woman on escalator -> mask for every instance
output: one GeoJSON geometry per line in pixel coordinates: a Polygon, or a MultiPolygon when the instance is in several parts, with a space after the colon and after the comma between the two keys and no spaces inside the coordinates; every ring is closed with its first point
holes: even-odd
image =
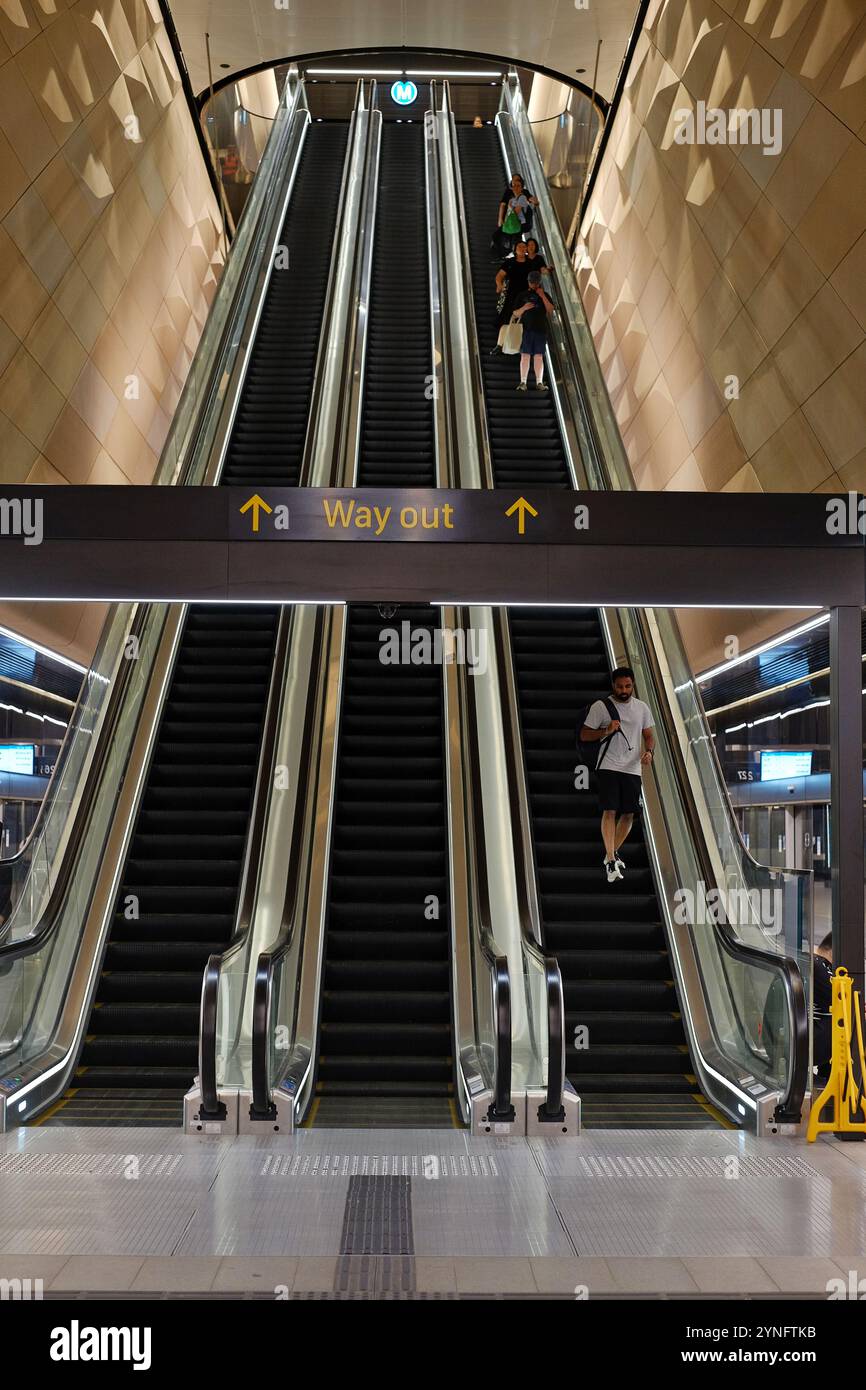
{"type": "Polygon", "coordinates": [[[542,274],[542,285],[547,293],[550,289],[550,273],[553,267],[545,263],[545,258],[541,255],[537,240],[530,236],[526,241],[526,260],[528,268],[528,272],[537,271],[542,274]]]}
{"type": "Polygon", "coordinates": [[[525,185],[521,175],[515,173],[504,191],[500,202],[498,221],[500,241],[503,251],[509,250],[530,231],[532,223],[533,208],[538,205],[538,200],[525,185]]]}
{"type": "Polygon", "coordinates": [[[498,342],[491,355],[501,353],[504,333],[511,320],[512,314],[520,296],[525,292],[528,282],[528,276],[531,268],[527,261],[527,250],[525,242],[518,242],[514,249],[514,254],[503,260],[496,276],[497,306],[497,321],[500,329],[498,342]]]}

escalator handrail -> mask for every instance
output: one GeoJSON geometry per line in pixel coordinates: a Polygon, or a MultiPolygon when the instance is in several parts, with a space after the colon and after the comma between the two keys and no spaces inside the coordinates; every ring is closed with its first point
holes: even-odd
{"type": "Polygon", "coordinates": [[[565,1051],[564,996],[560,967],[556,958],[543,950],[543,924],[532,889],[538,880],[534,840],[527,832],[529,820],[527,781],[510,645],[507,633],[508,619],[507,610],[499,610],[494,614],[497,663],[504,742],[512,839],[516,852],[514,857],[517,889],[517,905],[524,950],[544,976],[547,1002],[548,1062],[547,1096],[543,1108],[547,1118],[559,1118],[562,1114],[565,1083],[565,1051]]]}
{"type": "Polygon", "coordinates": [[[268,1049],[275,972],[292,947],[300,916],[303,850],[309,801],[314,792],[315,779],[312,775],[312,756],[321,682],[313,676],[321,668],[325,630],[325,609],[319,605],[317,609],[311,657],[298,766],[308,772],[307,797],[295,810],[285,892],[279,929],[275,942],[257,957],[253,994],[252,1031],[252,1108],[257,1115],[266,1116],[271,1110],[271,1103],[268,1049]]]}
{"type": "MultiPolygon", "coordinates": [[[[326,385],[325,361],[330,337],[330,322],[339,308],[334,291],[338,270],[339,258],[337,251],[345,238],[349,213],[348,180],[350,174],[355,129],[360,113],[370,109],[365,102],[366,91],[364,78],[359,78],[356,84],[355,100],[350,120],[343,170],[340,199],[332,244],[333,249],[329,268],[324,301],[325,307],[320,331],[308,417],[308,426],[301,466],[301,480],[309,477],[316,444],[316,431],[310,426],[322,413],[321,403],[326,385]]],[[[338,465],[339,450],[334,449],[330,486],[339,486],[338,465]]],[[[345,423],[341,415],[341,423],[345,423]]]]}
{"type": "MultiPolygon", "coordinates": [[[[736,962],[774,971],[782,981],[791,1032],[792,1050],[788,1089],[777,1111],[778,1118],[799,1120],[808,1083],[809,1045],[809,1020],[803,977],[794,958],[741,941],[726,918],[720,922],[710,913],[712,931],[725,953],[736,962]]],[[[680,789],[680,801],[688,821],[693,844],[705,882],[711,885],[717,877],[694,800],[689,793],[688,773],[671,710],[666,701],[657,701],[673,761],[675,778],[680,789]]],[[[642,655],[652,673],[653,684],[658,688],[662,677],[654,647],[641,629],[642,655]]]]}
{"type": "MultiPolygon", "coordinates": [[[[425,113],[425,166],[427,239],[428,249],[432,362],[435,368],[438,362],[441,372],[441,389],[434,395],[434,428],[438,460],[437,487],[457,488],[457,460],[455,455],[456,413],[454,375],[447,317],[447,279],[448,273],[443,220],[441,181],[441,165],[438,157],[437,108],[437,83],[435,79],[430,81],[430,107],[425,113]]],[[[434,370],[433,379],[439,383],[440,375],[434,370]]]]}
{"type": "MultiPolygon", "coordinates": [[[[492,453],[486,407],[484,386],[474,310],[475,298],[471,265],[469,259],[469,232],[460,173],[460,155],[450,97],[450,85],[446,80],[443,84],[443,100],[442,109],[447,119],[446,124],[449,134],[452,167],[455,174],[453,192],[461,233],[460,242],[459,275],[462,282],[463,296],[467,311],[466,318],[470,341],[469,359],[472,376],[472,393],[476,424],[476,439],[478,443],[481,467],[482,485],[485,489],[494,489],[492,453]]],[[[491,281],[495,278],[491,272],[491,281]]]]}
{"type": "MultiPolygon", "coordinates": [[[[499,951],[491,926],[490,898],[481,783],[478,722],[474,679],[467,677],[465,666],[461,666],[459,687],[463,714],[460,727],[464,730],[462,765],[465,770],[468,762],[469,816],[467,826],[470,849],[468,860],[472,885],[475,929],[480,949],[491,978],[495,1030],[494,1097],[492,1117],[507,1117],[511,1112],[512,1035],[510,974],[507,957],[499,951]]],[[[470,625],[468,608],[459,611],[464,631],[470,625]]]]}
{"type": "MultiPolygon", "coordinates": [[[[111,751],[114,732],[122,715],[127,688],[135,668],[135,661],[125,659],[115,680],[97,746],[88,769],[83,792],[76,809],[72,831],[65,846],[57,878],[51,888],[47,905],[34,930],[26,936],[12,941],[0,942],[0,968],[15,960],[38,951],[53,933],[57,925],[76,861],[86,834],[92,808],[100,788],[103,769],[111,751]]],[[[129,631],[129,638],[137,638],[141,633],[148,614],[148,605],[138,604],[129,631]]]]}
{"type": "MultiPolygon", "coordinates": [[[[539,947],[542,937],[540,925],[531,907],[531,890],[528,880],[527,848],[523,833],[523,825],[516,802],[520,784],[512,736],[513,720],[508,698],[501,679],[499,684],[503,721],[507,734],[504,741],[509,793],[509,810],[516,849],[521,845],[523,852],[514,855],[518,915],[523,950],[545,977],[547,1000],[548,1064],[547,1096],[543,1107],[547,1116],[559,1116],[562,1112],[565,1077],[565,1056],[562,982],[558,964],[553,957],[545,955],[539,947]]],[[[459,274],[462,279],[473,380],[472,396],[475,403],[476,429],[481,465],[482,484],[487,490],[494,487],[491,445],[476,323],[473,279],[468,258],[469,237],[460,170],[460,157],[450,105],[449,83],[444,82],[443,111],[448,117],[452,167],[455,171],[454,190],[458,220],[462,230],[459,274]]],[[[494,612],[498,670],[503,671],[505,658],[500,615],[494,612]]]]}
{"type": "Polygon", "coordinates": [[[223,971],[247,944],[252,922],[270,800],[271,772],[273,766],[281,702],[290,651],[294,609],[283,605],[280,611],[247,836],[239,891],[232,934],[224,951],[210,955],[204,972],[200,1010],[199,1043],[199,1071],[201,1095],[201,1117],[216,1116],[220,1111],[217,1088],[216,1067],[220,980],[223,971]]]}
{"type": "MultiPolygon", "coordinates": [[[[727,955],[744,964],[757,965],[775,972],[783,981],[791,1029],[792,1053],[788,1091],[778,1111],[786,1116],[799,1115],[808,1080],[809,1021],[802,976],[795,961],[789,957],[745,943],[735,934],[730,923],[713,921],[712,926],[717,940],[727,955]]],[[[705,841],[705,834],[689,791],[688,772],[667,700],[658,700],[673,753],[680,797],[690,824],[694,846],[709,884],[717,878],[705,841]]],[[[588,404],[586,421],[597,467],[605,482],[610,482],[596,427],[595,393],[587,389],[579,394],[588,404]]],[[[543,176],[538,182],[536,217],[545,236],[542,244],[549,247],[551,234],[548,222],[555,228],[557,224],[543,176]]],[[[645,656],[652,670],[657,690],[665,690],[644,612],[638,608],[636,614],[645,656]]],[[[745,858],[759,871],[775,878],[783,872],[759,864],[745,847],[728,795],[727,804],[732,829],[745,858]]],[[[501,109],[496,121],[508,121],[516,144],[532,165],[520,128],[509,110],[501,109]]],[[[569,366],[577,376],[581,356],[574,337],[570,315],[563,313],[562,318],[572,341],[569,366]]],[[[727,792],[714,745],[709,743],[721,787],[727,792]]],[[[503,82],[503,101],[508,104],[513,93],[507,77],[503,82]]],[[[810,870],[791,870],[792,875],[812,878],[810,870]]],[[[599,366],[597,392],[606,391],[599,366]]],[[[704,714],[700,692],[696,689],[700,713],[704,714]]],[[[554,284],[558,283],[557,268],[553,265],[554,284]]],[[[566,297],[560,294],[556,302],[564,305],[566,297]]]]}

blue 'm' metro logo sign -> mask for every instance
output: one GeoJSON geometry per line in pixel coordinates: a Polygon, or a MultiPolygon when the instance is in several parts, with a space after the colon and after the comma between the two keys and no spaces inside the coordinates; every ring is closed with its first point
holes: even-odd
{"type": "Polygon", "coordinates": [[[416,84],[410,80],[399,80],[393,83],[390,93],[393,101],[400,106],[408,106],[412,104],[416,101],[418,94],[418,90],[416,84]]]}

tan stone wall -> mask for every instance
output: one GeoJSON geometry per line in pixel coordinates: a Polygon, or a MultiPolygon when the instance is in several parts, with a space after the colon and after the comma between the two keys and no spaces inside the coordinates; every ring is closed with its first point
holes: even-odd
{"type": "Polygon", "coordinates": [[[576,263],[587,311],[637,484],[646,489],[832,492],[866,486],[866,13],[862,0],[657,0],[651,5],[584,223],[576,263]],[[782,111],[782,147],[776,157],[746,144],[692,145],[674,142],[675,113],[703,100],[709,108],[774,108],[782,111]],[[725,398],[726,378],[739,378],[739,399],[725,398]]]}
{"type": "MultiPolygon", "coordinates": [[[[157,0],[0,0],[0,483],[149,484],[223,265],[218,213],[157,0]]],[[[0,620],[81,658],[93,642],[93,614],[50,606],[3,605],[0,620]]]]}

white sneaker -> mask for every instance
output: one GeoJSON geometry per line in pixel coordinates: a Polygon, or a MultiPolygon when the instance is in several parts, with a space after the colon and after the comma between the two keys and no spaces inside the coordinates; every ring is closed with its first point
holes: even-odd
{"type": "Polygon", "coordinates": [[[625,864],[618,854],[615,857],[615,862],[620,871],[622,877],[625,868],[625,864]]]}
{"type": "Polygon", "coordinates": [[[620,869],[618,861],[606,861],[604,865],[608,883],[612,883],[621,880],[623,876],[620,869]]]}

